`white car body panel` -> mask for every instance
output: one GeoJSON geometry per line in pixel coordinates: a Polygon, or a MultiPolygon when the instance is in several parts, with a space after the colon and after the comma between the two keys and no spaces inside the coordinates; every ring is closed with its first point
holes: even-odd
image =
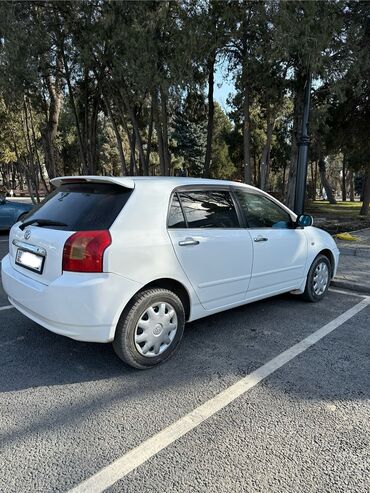
{"type": "Polygon", "coordinates": [[[307,255],[307,238],[304,229],[284,229],[262,228],[260,229],[249,229],[254,245],[254,256],[252,278],[249,286],[247,298],[251,300],[262,295],[284,290],[290,291],[299,287],[305,274],[307,255]],[[268,241],[255,242],[255,240],[262,237],[268,241]],[[277,257],[280,260],[276,262],[277,257]]]}
{"type": "Polygon", "coordinates": [[[202,305],[206,310],[210,310],[245,301],[252,271],[253,259],[253,247],[250,232],[246,229],[188,229],[172,229],[168,230],[177,257],[194,288],[202,305]],[[199,241],[198,245],[181,246],[178,244],[188,238],[199,241]]]}
{"type": "MultiPolygon", "coordinates": [[[[187,320],[195,320],[217,312],[287,291],[303,292],[308,271],[314,259],[320,251],[329,250],[334,261],[334,271],[338,265],[339,253],[333,238],[323,231],[312,227],[301,229],[249,229],[245,228],[225,229],[167,229],[167,218],[170,199],[174,189],[179,186],[196,185],[244,187],[257,191],[254,187],[227,181],[186,178],[112,177],[83,177],[89,181],[115,183],[134,191],[110,228],[112,243],[104,253],[103,273],[93,274],[69,272],[62,272],[62,254],[65,240],[75,232],[32,226],[26,227],[31,233],[29,240],[25,239],[19,223],[13,226],[10,235],[10,252],[2,261],[2,281],[10,301],[22,313],[53,332],[83,341],[106,342],[113,340],[117,323],[124,309],[135,294],[145,286],[158,280],[169,279],[181,284],[189,296],[190,312],[187,320]],[[46,249],[45,271],[41,275],[15,265],[14,260],[16,249],[13,240],[23,241],[46,249]],[[180,247],[178,242],[188,237],[198,240],[200,245],[180,247]],[[259,234],[268,236],[268,241],[261,243],[253,242],[254,237],[259,234]]],[[[295,214],[274,198],[267,196],[290,214],[295,221],[295,214]]],[[[52,180],[58,186],[65,177],[52,180]]],[[[74,181],[81,177],[66,177],[74,181]]]]}
{"type": "Polygon", "coordinates": [[[71,236],[72,232],[53,229],[40,228],[32,225],[25,229],[30,232],[30,236],[29,240],[25,240],[24,236],[25,232],[18,227],[22,223],[18,223],[10,230],[9,241],[9,255],[11,260],[11,264],[15,270],[43,284],[48,285],[54,281],[62,275],[62,257],[64,244],[67,239],[71,236]],[[47,253],[47,258],[45,262],[45,267],[42,276],[23,267],[15,263],[15,258],[17,249],[16,242],[28,243],[45,249],[47,253]]]}
{"type": "Polygon", "coordinates": [[[4,289],[8,295],[10,302],[20,311],[31,319],[53,332],[83,341],[106,342],[113,340],[116,326],[123,309],[131,298],[133,293],[137,292],[140,288],[139,284],[115,274],[108,273],[94,274],[65,273],[52,283],[48,285],[38,282],[15,270],[12,266],[8,254],[2,261],[2,280],[4,289]]]}

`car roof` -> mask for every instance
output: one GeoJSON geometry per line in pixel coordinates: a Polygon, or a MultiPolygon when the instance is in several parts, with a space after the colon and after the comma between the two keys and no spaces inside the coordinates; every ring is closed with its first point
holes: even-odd
{"type": "Polygon", "coordinates": [[[133,189],[136,183],[146,186],[149,186],[154,183],[158,184],[167,189],[172,189],[183,186],[190,185],[194,185],[199,186],[203,185],[208,186],[240,186],[255,190],[259,190],[252,186],[239,182],[223,180],[210,179],[186,177],[174,177],[152,176],[124,176],[120,177],[84,175],[85,176],[67,176],[51,179],[52,185],[59,186],[64,183],[71,183],[81,181],[107,183],[112,183],[123,186],[123,187],[133,189]]]}
{"type": "Polygon", "coordinates": [[[82,175],[84,176],[67,176],[55,178],[51,180],[52,184],[57,187],[64,183],[77,183],[83,181],[101,183],[113,183],[129,189],[134,189],[137,183],[139,189],[151,186],[154,182],[158,188],[164,193],[171,193],[175,188],[185,186],[226,186],[243,187],[257,192],[268,197],[281,206],[295,219],[297,215],[284,204],[265,192],[255,187],[239,182],[223,180],[210,179],[186,177],[149,176],[119,176],[121,177],[108,176],[82,175]]]}

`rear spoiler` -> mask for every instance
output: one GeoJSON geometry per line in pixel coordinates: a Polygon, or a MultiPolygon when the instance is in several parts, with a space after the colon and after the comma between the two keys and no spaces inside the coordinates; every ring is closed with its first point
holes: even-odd
{"type": "Polygon", "coordinates": [[[50,181],[56,188],[63,184],[74,183],[94,182],[99,183],[110,183],[118,185],[126,188],[133,189],[135,188],[135,183],[133,179],[128,177],[122,177],[100,176],[66,176],[54,178],[50,181]]]}

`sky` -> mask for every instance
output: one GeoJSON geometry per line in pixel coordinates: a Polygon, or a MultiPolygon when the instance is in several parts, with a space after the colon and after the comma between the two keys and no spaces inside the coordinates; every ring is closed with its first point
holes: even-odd
{"type": "Polygon", "coordinates": [[[230,106],[227,103],[227,99],[230,93],[235,93],[234,84],[231,77],[227,75],[227,71],[225,66],[220,62],[216,66],[215,75],[214,98],[221,106],[226,112],[230,110],[230,106]]]}

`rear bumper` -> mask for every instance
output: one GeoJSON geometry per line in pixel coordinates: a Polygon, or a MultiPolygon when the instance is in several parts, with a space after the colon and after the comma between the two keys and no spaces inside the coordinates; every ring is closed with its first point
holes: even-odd
{"type": "Polygon", "coordinates": [[[125,306],[132,297],[140,288],[140,284],[115,274],[109,273],[95,274],[65,273],[50,285],[46,285],[27,277],[13,268],[8,255],[1,262],[3,287],[9,298],[10,303],[22,313],[37,323],[51,331],[80,341],[99,342],[108,342],[114,339],[115,329],[119,318],[125,306]]]}

